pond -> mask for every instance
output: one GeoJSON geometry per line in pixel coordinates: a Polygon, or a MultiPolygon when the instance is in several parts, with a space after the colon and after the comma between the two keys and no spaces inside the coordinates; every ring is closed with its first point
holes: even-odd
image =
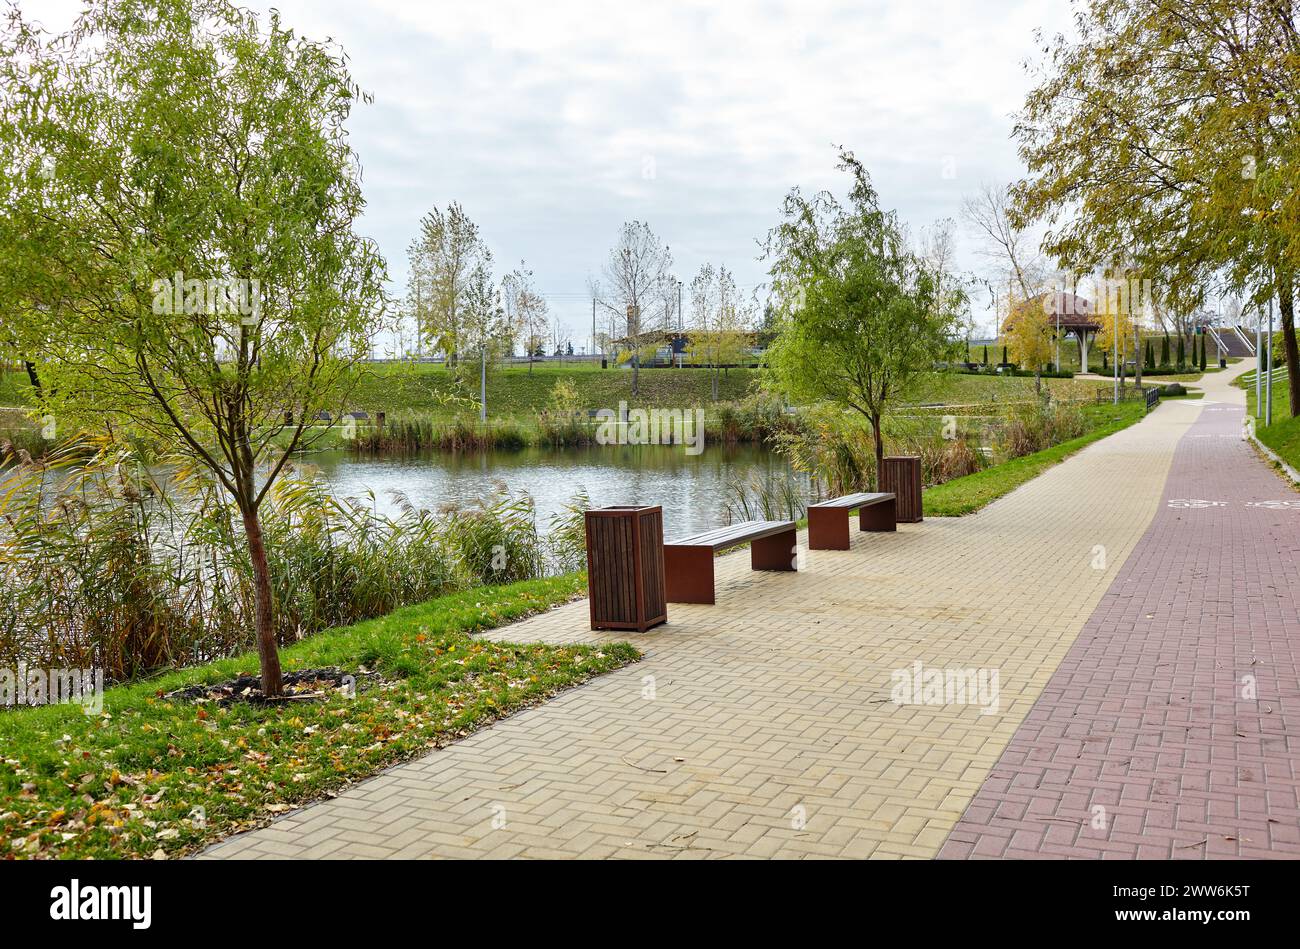
{"type": "Polygon", "coordinates": [[[432,453],[409,457],[366,457],[344,452],[325,452],[308,456],[300,464],[304,470],[317,472],[338,496],[363,498],[372,491],[381,512],[395,515],[398,509],[389,492],[401,491],[418,507],[434,509],[445,503],[464,505],[491,496],[497,483],[502,481],[512,493],[527,491],[535,500],[540,530],[546,530],[551,515],[563,509],[578,491],[585,488],[594,506],[622,504],[662,505],[665,533],[669,537],[725,525],[730,483],[737,479],[748,481],[755,477],[766,484],[787,480],[791,469],[784,459],[756,445],[708,446],[700,455],[688,455],[682,447],[642,445],[557,449],[548,448],[464,453],[432,453]]]}

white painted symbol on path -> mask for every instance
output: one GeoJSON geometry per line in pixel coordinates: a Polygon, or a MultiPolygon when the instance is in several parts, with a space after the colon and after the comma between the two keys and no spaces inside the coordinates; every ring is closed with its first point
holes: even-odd
{"type": "Polygon", "coordinates": [[[1199,499],[1187,499],[1177,498],[1168,500],[1168,507],[1173,508],[1206,508],[1227,506],[1228,502],[1224,501],[1220,501],[1199,499]]]}

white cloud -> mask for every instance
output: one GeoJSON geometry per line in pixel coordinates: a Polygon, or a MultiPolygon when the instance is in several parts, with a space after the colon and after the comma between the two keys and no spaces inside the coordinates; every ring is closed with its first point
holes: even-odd
{"type": "MultiPolygon", "coordinates": [[[[840,187],[831,144],[852,147],[870,170],[885,202],[916,228],[958,213],[961,198],[984,180],[1004,182],[1020,174],[1009,119],[1030,85],[1020,63],[1034,52],[1033,28],[1066,28],[1070,9],[1064,0],[800,2],[674,2],[658,4],[492,0],[464,3],[406,0],[252,0],[254,8],[279,8],[286,23],[309,36],[336,38],[350,55],[356,80],[375,94],[375,105],[357,110],[351,131],[365,170],[369,209],[362,228],[378,238],[399,281],[405,270],[404,248],[424,210],[458,199],[479,223],[503,266],[525,257],[576,333],[587,323],[582,293],[623,219],[647,219],[672,247],[685,281],[705,258],[726,263],[746,286],[763,280],[755,242],[775,222],[781,196],[791,187],[840,187]],[[945,179],[945,161],[957,172],[945,179]]],[[[39,5],[23,0],[29,16],[39,5]]]]}

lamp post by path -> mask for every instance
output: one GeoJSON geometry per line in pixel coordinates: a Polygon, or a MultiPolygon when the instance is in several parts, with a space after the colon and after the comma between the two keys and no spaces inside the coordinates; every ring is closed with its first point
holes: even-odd
{"type": "Polygon", "coordinates": [[[1113,313],[1113,329],[1112,333],[1113,341],[1113,403],[1117,405],[1119,401],[1120,375],[1119,356],[1119,312],[1113,313]]]}
{"type": "Polygon", "coordinates": [[[1263,417],[1264,408],[1263,403],[1263,381],[1262,377],[1264,360],[1264,348],[1262,334],[1262,318],[1257,315],[1256,346],[1257,363],[1256,382],[1256,418],[1259,419],[1263,417]]]}
{"type": "Polygon", "coordinates": [[[1267,376],[1265,385],[1266,393],[1266,403],[1265,426],[1272,425],[1272,406],[1273,344],[1273,300],[1270,296],[1269,305],[1267,348],[1266,368],[1267,376]]]}

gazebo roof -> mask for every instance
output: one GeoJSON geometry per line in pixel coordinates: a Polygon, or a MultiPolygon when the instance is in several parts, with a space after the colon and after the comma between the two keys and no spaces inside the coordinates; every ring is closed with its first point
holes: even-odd
{"type": "Polygon", "coordinates": [[[1004,329],[1009,324],[1016,314],[1028,306],[1040,306],[1054,324],[1075,332],[1100,330],[1100,324],[1095,320],[1092,302],[1087,299],[1065,291],[1056,291],[1042,294],[1032,300],[1018,305],[1008,317],[1004,324],[1004,329]]]}

